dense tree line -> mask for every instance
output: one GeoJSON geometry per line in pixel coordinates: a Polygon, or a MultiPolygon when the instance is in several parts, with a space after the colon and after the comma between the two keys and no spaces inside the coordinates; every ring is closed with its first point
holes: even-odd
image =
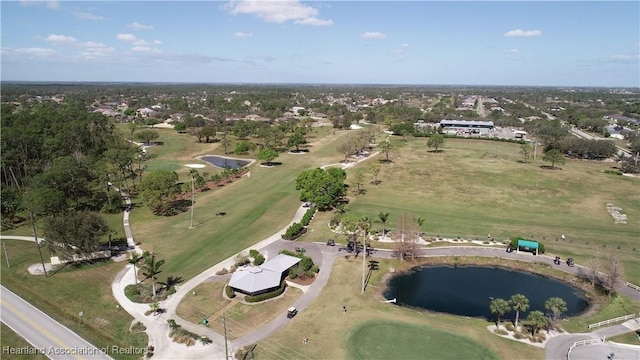
{"type": "Polygon", "coordinates": [[[136,147],[127,143],[115,132],[113,123],[105,116],[89,112],[83,103],[71,100],[63,103],[44,102],[18,108],[2,105],[2,123],[3,135],[1,139],[2,223],[3,229],[11,227],[26,219],[33,221],[43,220],[45,237],[49,243],[50,248],[59,250],[63,255],[92,251],[108,229],[98,214],[99,211],[122,211],[122,198],[107,186],[109,181],[119,184],[134,181],[139,172],[135,172],[135,164],[140,171],[141,154],[136,147]]]}

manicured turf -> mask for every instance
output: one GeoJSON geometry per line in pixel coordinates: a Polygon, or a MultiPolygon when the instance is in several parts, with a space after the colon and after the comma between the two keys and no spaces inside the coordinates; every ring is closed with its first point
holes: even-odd
{"type": "Polygon", "coordinates": [[[1,323],[0,334],[0,349],[7,349],[7,351],[3,351],[1,356],[3,360],[45,360],[49,358],[42,354],[30,355],[35,348],[30,344],[26,340],[16,333],[3,323],[1,323]]]}
{"type": "Polygon", "coordinates": [[[392,359],[498,359],[490,351],[471,339],[427,326],[412,325],[404,323],[381,321],[368,321],[355,326],[346,342],[350,359],[378,359],[383,360],[392,359]]]}

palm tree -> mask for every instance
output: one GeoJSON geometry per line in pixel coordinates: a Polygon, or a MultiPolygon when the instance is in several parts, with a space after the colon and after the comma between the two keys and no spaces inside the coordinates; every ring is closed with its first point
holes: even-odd
{"type": "Polygon", "coordinates": [[[544,305],[546,310],[550,311],[552,315],[552,321],[554,325],[562,313],[567,311],[567,305],[565,301],[561,298],[557,297],[552,297],[546,301],[544,305]]]}
{"type": "Polygon", "coordinates": [[[548,321],[544,314],[540,311],[535,310],[537,311],[533,311],[528,315],[527,320],[531,322],[532,328],[532,335],[535,335],[537,331],[538,330],[547,326],[548,325],[548,321]]]}
{"type": "Polygon", "coordinates": [[[490,303],[490,310],[492,314],[496,314],[497,318],[496,323],[497,328],[499,329],[499,324],[502,316],[506,313],[511,310],[511,307],[507,301],[501,298],[496,298],[498,299],[493,299],[490,303]]]}
{"type": "Polygon", "coordinates": [[[518,324],[519,316],[520,311],[527,311],[529,307],[529,301],[524,295],[520,294],[515,294],[510,298],[509,303],[513,310],[516,311],[515,327],[518,328],[518,324]]]}
{"type": "Polygon", "coordinates": [[[160,309],[160,305],[158,301],[155,301],[150,304],[149,304],[151,311],[152,311],[157,314],[158,313],[160,309]]]}
{"type": "Polygon", "coordinates": [[[165,260],[160,260],[156,262],[155,259],[155,254],[151,253],[151,254],[145,252],[144,257],[143,274],[145,277],[145,279],[150,278],[152,281],[152,285],[153,297],[157,296],[156,295],[156,285],[157,275],[162,271],[158,269],[165,263],[165,260]]]}
{"type": "Polygon", "coordinates": [[[133,265],[134,269],[134,275],[135,283],[137,286],[137,279],[138,281],[137,274],[137,268],[136,266],[143,258],[140,254],[134,251],[134,252],[131,253],[131,257],[129,258],[128,263],[133,265]]]}
{"type": "Polygon", "coordinates": [[[364,293],[366,285],[366,264],[367,244],[367,240],[371,226],[371,219],[367,216],[363,216],[360,220],[358,227],[364,232],[363,247],[363,262],[362,285],[362,293],[364,293]]]}

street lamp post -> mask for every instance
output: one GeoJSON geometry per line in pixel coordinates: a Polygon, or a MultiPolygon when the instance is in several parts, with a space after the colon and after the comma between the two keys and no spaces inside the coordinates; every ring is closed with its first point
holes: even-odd
{"type": "MultiPolygon", "coordinates": [[[[195,195],[195,188],[194,181],[195,183],[195,178],[193,174],[191,174],[192,190],[192,197],[191,212],[191,216],[189,229],[193,229],[194,228],[193,221],[194,215],[195,195]]],[[[202,164],[186,164],[185,166],[189,168],[194,169],[204,168],[206,166],[202,164]]]]}

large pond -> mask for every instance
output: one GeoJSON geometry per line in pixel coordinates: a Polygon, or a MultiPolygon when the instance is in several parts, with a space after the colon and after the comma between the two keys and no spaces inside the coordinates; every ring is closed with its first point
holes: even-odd
{"type": "MultiPolygon", "coordinates": [[[[464,316],[494,318],[489,309],[490,301],[495,298],[502,298],[508,301],[513,294],[523,294],[529,299],[530,303],[529,311],[538,310],[545,313],[544,304],[550,297],[558,297],[563,299],[567,304],[568,311],[564,314],[569,316],[581,313],[588,307],[588,302],[584,292],[560,281],[542,276],[500,268],[468,266],[458,267],[439,266],[435,267],[419,267],[410,272],[393,277],[389,282],[384,294],[388,300],[396,298],[396,304],[464,316]]],[[[521,318],[525,318],[529,312],[521,313],[521,318]]]]}
{"type": "Polygon", "coordinates": [[[218,156],[204,156],[200,159],[220,168],[241,168],[251,163],[247,160],[229,158],[218,156]]]}

